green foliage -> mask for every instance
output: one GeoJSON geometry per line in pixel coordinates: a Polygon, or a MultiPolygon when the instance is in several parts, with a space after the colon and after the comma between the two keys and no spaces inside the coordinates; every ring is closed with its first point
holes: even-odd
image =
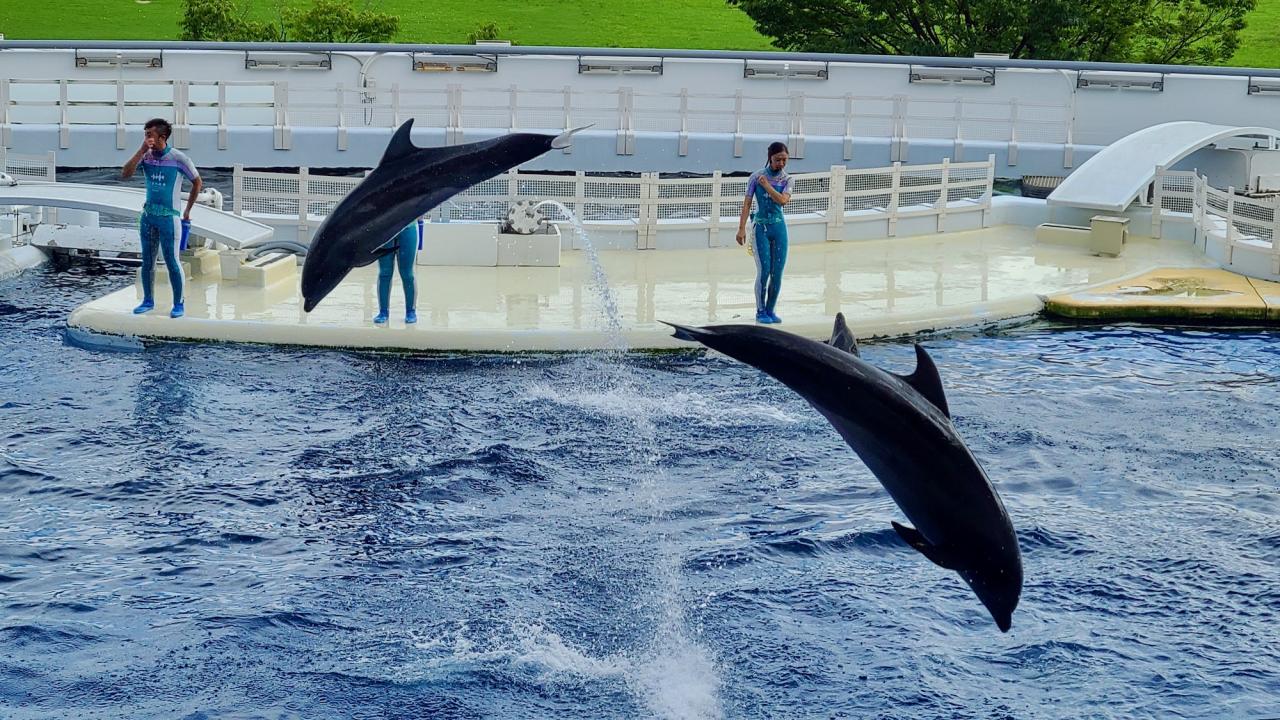
{"type": "Polygon", "coordinates": [[[316,0],[312,6],[304,10],[290,10],[285,13],[288,35],[287,40],[293,42],[346,43],[388,43],[399,29],[399,17],[367,9],[355,9],[349,0],[316,0]]]}
{"type": "Polygon", "coordinates": [[[800,51],[972,57],[974,52],[1006,52],[1015,58],[1132,62],[1211,63],[1228,61],[1239,45],[1239,31],[1245,27],[1245,15],[1254,9],[1257,0],[726,0],[749,14],[759,32],[774,39],[775,47],[800,51]]]}
{"type": "Polygon", "coordinates": [[[487,22],[475,27],[477,28],[468,34],[467,39],[467,44],[474,44],[478,41],[494,41],[502,39],[500,36],[501,30],[497,23],[491,22],[487,22]]]}
{"type": "Polygon", "coordinates": [[[182,29],[180,39],[195,41],[270,41],[279,39],[275,29],[266,23],[248,19],[246,7],[233,0],[185,0],[184,14],[180,23],[182,29]]]}
{"type": "Polygon", "coordinates": [[[276,2],[276,22],[270,23],[248,19],[248,5],[242,5],[236,0],[185,0],[185,10],[181,23],[183,40],[262,42],[382,43],[391,41],[399,28],[399,18],[394,15],[353,7],[350,0],[316,0],[308,7],[299,9],[276,2]]]}

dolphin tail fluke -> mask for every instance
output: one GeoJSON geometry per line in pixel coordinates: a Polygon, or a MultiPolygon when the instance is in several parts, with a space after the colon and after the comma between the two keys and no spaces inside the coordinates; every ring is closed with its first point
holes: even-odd
{"type": "Polygon", "coordinates": [[[590,123],[589,125],[567,130],[554,138],[551,143],[551,149],[562,149],[570,146],[573,142],[573,135],[594,126],[590,123]]]}

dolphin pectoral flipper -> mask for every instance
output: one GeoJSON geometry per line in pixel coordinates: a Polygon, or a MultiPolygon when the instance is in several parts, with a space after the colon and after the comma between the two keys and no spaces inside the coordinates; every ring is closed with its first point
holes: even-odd
{"type": "Polygon", "coordinates": [[[956,564],[951,561],[947,554],[932,544],[916,529],[902,525],[894,521],[891,521],[892,526],[901,538],[909,545],[918,551],[935,564],[945,569],[958,570],[956,564]]]}
{"type": "Polygon", "coordinates": [[[915,371],[909,376],[898,376],[936,407],[946,416],[950,418],[949,408],[938,371],[936,365],[932,359],[921,345],[916,344],[917,366],[915,371]]]}

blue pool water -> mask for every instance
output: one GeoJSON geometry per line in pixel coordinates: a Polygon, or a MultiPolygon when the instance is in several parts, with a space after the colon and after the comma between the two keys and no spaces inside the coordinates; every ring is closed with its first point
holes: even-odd
{"type": "MultiPolygon", "coordinates": [[[[217,345],[161,344],[133,353],[82,349],[64,339],[65,319],[75,305],[128,282],[125,271],[33,271],[0,286],[0,598],[0,718],[1175,718],[1276,716],[1280,691],[1280,335],[1274,332],[1032,326],[997,334],[930,339],[960,432],[1000,490],[1022,541],[1027,584],[1010,633],[1002,635],[962,581],[902,545],[889,526],[901,513],[830,427],[798,397],[760,373],[720,357],[664,355],[423,358],[217,345]]],[[[913,360],[906,344],[875,344],[863,354],[884,368],[907,372],[913,360]]]]}

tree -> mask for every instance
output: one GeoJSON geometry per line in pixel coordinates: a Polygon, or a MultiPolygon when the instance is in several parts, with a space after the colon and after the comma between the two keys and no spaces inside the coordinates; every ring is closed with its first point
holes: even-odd
{"type": "Polygon", "coordinates": [[[370,10],[367,2],[363,10],[353,7],[351,0],[315,0],[311,6],[304,9],[288,6],[279,0],[275,4],[277,20],[274,24],[248,20],[248,5],[242,5],[236,0],[185,0],[181,39],[235,42],[311,42],[334,43],[366,42],[371,43],[389,42],[399,29],[399,17],[370,10]]]}
{"type": "Polygon", "coordinates": [[[365,9],[356,10],[349,0],[316,0],[311,7],[303,11],[291,10],[286,13],[289,35],[288,40],[295,42],[348,43],[378,43],[389,42],[399,29],[399,18],[394,15],[369,10],[367,2],[365,9]]]}
{"type": "Polygon", "coordinates": [[[185,0],[184,14],[180,23],[182,30],[180,36],[181,40],[226,42],[237,41],[271,41],[279,39],[277,31],[269,25],[249,20],[247,16],[247,8],[234,0],[185,0]]]}
{"type": "Polygon", "coordinates": [[[976,52],[1007,52],[1012,58],[1161,63],[1211,63],[1227,61],[1238,47],[1238,32],[1245,27],[1245,15],[1255,8],[1256,0],[726,0],[749,14],[758,30],[780,48],[797,51],[970,57],[976,52]]]}

